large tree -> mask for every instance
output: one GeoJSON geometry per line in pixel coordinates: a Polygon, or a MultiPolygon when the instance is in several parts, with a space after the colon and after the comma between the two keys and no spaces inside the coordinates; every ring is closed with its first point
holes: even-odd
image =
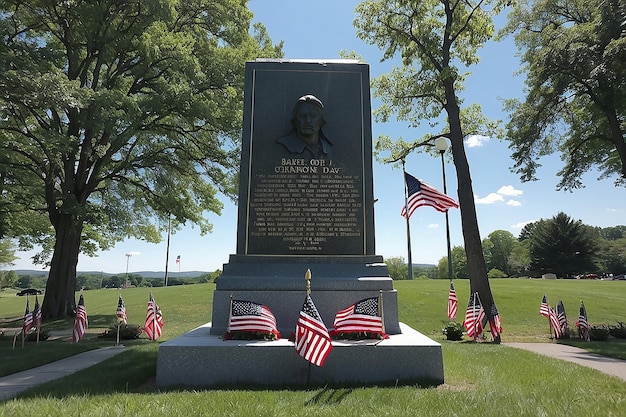
{"type": "Polygon", "coordinates": [[[564,163],[557,189],[571,190],[584,187],[581,176],[594,167],[601,171],[600,178],[617,177],[616,184],[626,185],[626,5],[623,0],[539,0],[541,1],[516,1],[504,33],[514,33],[527,77],[527,93],[524,101],[509,100],[506,107],[512,113],[508,128],[508,137],[515,162],[513,169],[524,181],[535,180],[541,157],[559,152],[564,163]]]}
{"type": "Polygon", "coordinates": [[[386,120],[394,113],[399,120],[406,120],[416,127],[426,120],[432,126],[441,125],[441,133],[430,134],[412,143],[404,143],[401,139],[393,143],[387,138],[381,138],[377,144],[378,149],[387,148],[391,154],[388,160],[404,160],[405,155],[415,149],[423,149],[431,145],[436,137],[448,138],[457,175],[457,185],[468,270],[472,292],[478,292],[487,312],[491,311],[493,298],[488,279],[477,220],[470,170],[464,146],[465,135],[477,133],[488,133],[493,126],[486,122],[476,105],[466,107],[461,111],[461,101],[457,95],[464,81],[463,68],[478,62],[477,50],[493,35],[494,30],[488,7],[500,5],[498,1],[412,0],[373,0],[363,2],[357,7],[355,24],[358,36],[368,42],[376,45],[384,51],[383,59],[389,59],[401,54],[402,65],[373,81],[374,94],[384,104],[377,111],[378,120],[386,120]],[[442,121],[441,114],[447,117],[442,121]]]}
{"type": "Polygon", "coordinates": [[[32,212],[45,212],[49,220],[51,246],[50,272],[42,307],[44,319],[74,314],[76,269],[79,252],[93,253],[131,235],[151,242],[160,240],[160,229],[171,215],[174,227],[187,222],[196,223],[203,234],[212,228],[205,216],[206,211],[219,213],[222,207],[217,192],[234,195],[242,106],[244,63],[258,56],[280,57],[283,45],[273,45],[260,24],[251,36],[249,32],[252,15],[242,0],[164,0],[124,1],[42,0],[36,1],[4,0],[0,12],[0,172],[10,172],[14,181],[5,187],[13,202],[32,212]]]}
{"type": "Polygon", "coordinates": [[[597,234],[592,227],[584,225],[580,220],[575,221],[562,212],[550,219],[542,219],[536,222],[529,238],[530,242],[529,246],[531,259],[531,270],[541,273],[554,273],[563,278],[582,273],[596,271],[594,261],[597,249],[597,234]]]}

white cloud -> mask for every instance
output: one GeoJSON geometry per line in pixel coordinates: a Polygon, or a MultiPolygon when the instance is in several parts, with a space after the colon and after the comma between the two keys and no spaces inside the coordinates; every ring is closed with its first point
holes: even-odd
{"type": "Polygon", "coordinates": [[[522,222],[512,225],[511,224],[511,228],[516,229],[521,229],[526,225],[530,223],[536,222],[534,221],[536,220],[532,220],[528,221],[522,222]]]}
{"type": "Polygon", "coordinates": [[[509,196],[519,196],[523,194],[523,191],[519,190],[517,190],[511,185],[506,185],[501,187],[500,187],[497,192],[499,194],[509,196]]]}
{"type": "Polygon", "coordinates": [[[468,147],[469,148],[482,146],[484,142],[490,141],[490,137],[481,135],[469,135],[465,141],[465,143],[468,147]]]}
{"type": "Polygon", "coordinates": [[[475,194],[474,198],[476,204],[492,204],[498,202],[503,202],[504,198],[500,195],[496,193],[491,193],[486,196],[487,197],[481,198],[477,197],[475,194]]]}
{"type": "Polygon", "coordinates": [[[431,229],[435,229],[439,227],[439,225],[437,224],[432,224],[432,223],[428,225],[427,228],[431,229]]]}
{"type": "Polygon", "coordinates": [[[522,205],[522,203],[516,200],[508,200],[506,204],[510,206],[517,207],[522,205]]]}

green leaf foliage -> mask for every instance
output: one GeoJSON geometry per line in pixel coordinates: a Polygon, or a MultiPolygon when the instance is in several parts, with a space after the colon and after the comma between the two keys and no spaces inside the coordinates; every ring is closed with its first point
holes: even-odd
{"type": "MultiPolygon", "coordinates": [[[[237,176],[245,62],[259,56],[280,57],[283,44],[273,45],[262,25],[257,24],[250,35],[251,13],[243,2],[232,0],[204,1],[157,0],[148,2],[27,1],[7,0],[0,7],[0,150],[0,172],[6,173],[2,184],[13,213],[20,210],[48,218],[48,230],[10,229],[13,236],[28,236],[23,242],[44,247],[37,261],[50,262],[52,286],[64,286],[54,278],[60,274],[72,289],[78,251],[92,254],[130,236],[157,243],[171,218],[173,230],[188,222],[198,225],[202,234],[211,231],[205,212],[221,213],[220,193],[234,199],[237,176]]],[[[47,309],[44,301],[44,314],[58,314],[47,309]]],[[[68,312],[75,303],[68,299],[68,312]]]]}
{"type": "Polygon", "coordinates": [[[506,109],[512,114],[507,129],[515,163],[513,169],[525,181],[535,180],[540,158],[558,152],[565,163],[558,174],[561,178],[556,188],[570,190],[585,187],[581,175],[593,169],[600,170],[600,178],[616,178],[616,184],[626,184],[626,8],[621,0],[544,0],[516,2],[503,33],[513,33],[524,65],[522,71],[527,74],[527,93],[524,101],[511,100],[506,103],[506,109]]]}

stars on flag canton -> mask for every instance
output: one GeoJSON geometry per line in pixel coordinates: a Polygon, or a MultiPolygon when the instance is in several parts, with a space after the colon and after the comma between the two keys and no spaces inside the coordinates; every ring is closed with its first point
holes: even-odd
{"type": "Polygon", "coordinates": [[[30,310],[29,305],[29,301],[27,297],[26,309],[25,307],[24,322],[23,321],[22,333],[24,337],[33,326],[33,314],[30,310]]]}
{"type": "Polygon", "coordinates": [[[85,333],[88,326],[88,321],[86,308],[84,302],[84,298],[81,293],[77,307],[75,319],[73,329],[72,339],[75,344],[80,340],[81,340],[85,333]]]}
{"type": "Polygon", "coordinates": [[[407,206],[408,208],[408,217],[410,217],[417,208],[423,206],[429,206],[435,208],[437,211],[444,212],[451,208],[459,208],[458,204],[455,200],[405,172],[405,179],[408,195],[408,199],[406,205],[401,209],[401,215],[407,219],[407,206]]]}
{"type": "Polygon", "coordinates": [[[568,325],[568,323],[565,309],[562,300],[559,300],[556,308],[558,319],[559,325],[563,332],[567,329],[568,325]]]}
{"type": "Polygon", "coordinates": [[[280,334],[277,329],[276,319],[267,306],[250,301],[234,300],[232,302],[230,318],[227,332],[224,339],[229,340],[232,332],[252,332],[268,334],[272,334],[278,339],[280,339],[280,334]]]}
{"type": "Polygon", "coordinates": [[[331,339],[326,327],[323,322],[321,317],[310,296],[307,294],[302,308],[299,314],[295,334],[295,348],[297,353],[309,362],[321,367],[332,349],[332,344],[331,339]]]}
{"type": "Polygon", "coordinates": [[[578,329],[579,336],[585,340],[590,341],[590,330],[587,316],[586,309],[583,302],[581,301],[579,312],[578,320],[576,321],[576,325],[578,329]]]}
{"type": "Polygon", "coordinates": [[[42,313],[38,298],[36,294],[34,309],[33,310],[33,326],[38,329],[41,325],[42,321],[42,313]]]}
{"type": "Polygon", "coordinates": [[[485,317],[485,312],[482,306],[478,297],[478,293],[475,293],[470,296],[464,322],[462,323],[466,329],[466,333],[468,337],[472,337],[476,338],[482,333],[483,329],[483,321],[485,317]]]}
{"type": "Polygon", "coordinates": [[[389,337],[384,333],[382,317],[379,314],[379,301],[378,297],[371,297],[359,301],[336,313],[334,321],[334,328],[330,333],[331,337],[343,333],[372,333],[385,338],[389,337]]]}
{"type": "Polygon", "coordinates": [[[458,307],[458,300],[454,286],[455,285],[450,281],[450,286],[448,298],[447,313],[448,318],[454,321],[456,318],[458,307]]]}
{"type": "Polygon", "coordinates": [[[150,297],[147,306],[147,312],[146,319],[144,327],[144,331],[149,339],[154,341],[158,339],[161,335],[163,326],[163,321],[161,309],[155,301],[153,297],[152,293],[150,293],[150,297]]]}
{"type": "Polygon", "coordinates": [[[117,319],[118,324],[121,323],[127,324],[127,318],[125,305],[121,295],[119,295],[117,309],[116,313],[117,319]]]}

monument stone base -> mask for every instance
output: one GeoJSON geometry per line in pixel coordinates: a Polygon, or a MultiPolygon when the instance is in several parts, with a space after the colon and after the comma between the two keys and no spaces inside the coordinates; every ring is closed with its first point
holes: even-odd
{"type": "Polygon", "coordinates": [[[171,386],[214,387],[246,385],[277,387],[336,385],[337,386],[419,384],[425,386],[439,385],[444,382],[443,363],[441,345],[406,325],[400,322],[401,334],[390,335],[387,340],[333,341],[333,348],[322,367],[311,365],[296,353],[294,343],[285,338],[275,341],[249,341],[233,340],[225,341],[220,337],[211,333],[211,323],[207,323],[185,334],[161,344],[158,351],[156,384],[162,387],[171,386]]]}

